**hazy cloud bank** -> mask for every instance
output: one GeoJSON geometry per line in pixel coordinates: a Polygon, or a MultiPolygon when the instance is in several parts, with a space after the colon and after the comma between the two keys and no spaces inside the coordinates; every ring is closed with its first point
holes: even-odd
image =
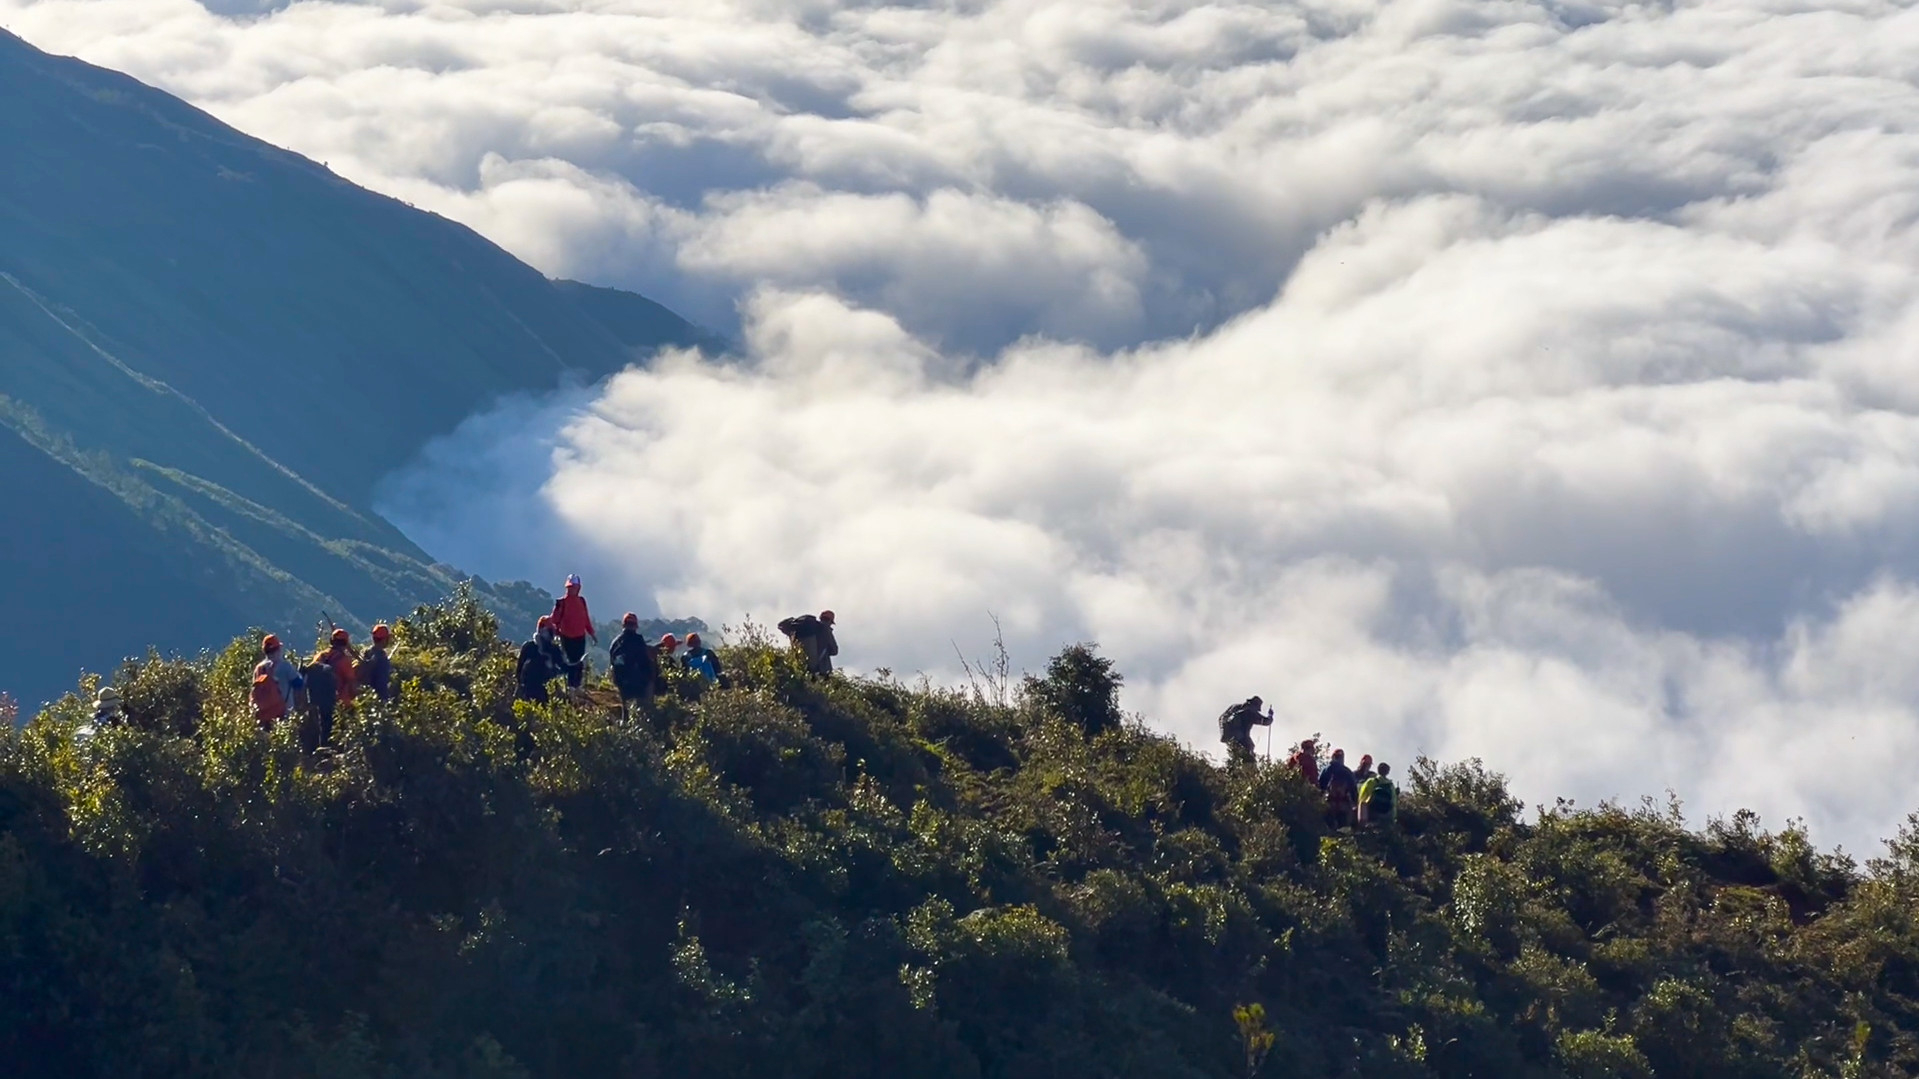
{"type": "Polygon", "coordinates": [[[684,355],[617,378],[597,396],[525,403],[482,418],[394,487],[394,512],[429,548],[486,573],[557,573],[585,561],[604,596],[643,595],[717,619],[833,604],[856,665],[950,672],[953,643],[978,653],[998,613],[1017,659],[1033,664],[1066,639],[1097,637],[1133,677],[1128,701],[1203,745],[1225,701],[1258,690],[1279,704],[1289,735],[1320,729],[1354,749],[1486,756],[1531,798],[1679,792],[1698,810],[1805,814],[1820,837],[1866,846],[1914,806],[1881,772],[1919,747],[1919,134],[1919,15],[1895,5],[1470,3],[1437,0],[1267,5],[1026,0],[936,6],[629,2],[310,4],[232,20],[181,0],[0,0],[0,20],[35,43],[129,70],[373,186],[469,222],[547,270],[640,289],[744,334],[745,362],[721,367],[684,355]]]}

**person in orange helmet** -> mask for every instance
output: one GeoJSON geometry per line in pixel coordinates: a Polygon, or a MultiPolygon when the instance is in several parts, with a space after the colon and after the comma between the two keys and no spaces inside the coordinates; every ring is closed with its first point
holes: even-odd
{"type": "Polygon", "coordinates": [[[589,637],[597,647],[598,639],[586,602],[581,593],[582,585],[581,578],[576,574],[567,577],[564,595],[556,601],[551,617],[552,627],[560,642],[564,654],[567,683],[570,689],[578,689],[583,685],[585,670],[584,658],[589,637]]]}
{"type": "Polygon", "coordinates": [[[371,632],[371,644],[361,656],[354,670],[355,680],[359,686],[372,690],[378,700],[393,700],[392,675],[392,664],[388,652],[392,636],[390,627],[382,623],[374,626],[371,632]]]}

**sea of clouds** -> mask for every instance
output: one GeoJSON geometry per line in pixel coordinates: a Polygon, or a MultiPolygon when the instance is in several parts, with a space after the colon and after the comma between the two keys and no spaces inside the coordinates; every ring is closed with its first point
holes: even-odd
{"type": "Polygon", "coordinates": [[[850,665],[949,679],[1001,629],[1016,664],[1032,667],[1070,640],[1097,640],[1128,675],[1126,705],[1202,747],[1222,706],[1257,691],[1278,707],[1278,747],[1311,731],[1387,759],[1481,756],[1530,800],[1680,795],[1696,819],[1746,805],[1867,853],[1916,805],[1906,781],[1919,747],[1919,9],[1868,0],[1630,3],[1571,0],[956,0],[935,4],[798,0],[425,0],[349,3],[158,0],[0,0],[0,23],[38,45],[127,71],[367,185],[468,223],[549,273],[637,289],[735,337],[738,356],[671,355],[608,383],[479,415],[392,484],[387,509],[432,551],[494,577],[586,572],[597,603],[732,620],[834,606],[850,665]]]}

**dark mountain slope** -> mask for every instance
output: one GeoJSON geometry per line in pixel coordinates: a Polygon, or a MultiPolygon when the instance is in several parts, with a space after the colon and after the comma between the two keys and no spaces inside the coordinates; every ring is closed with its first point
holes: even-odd
{"type": "MultiPolygon", "coordinates": [[[[17,626],[36,623],[51,589],[66,596],[59,633],[31,633],[0,657],[0,686],[33,703],[68,682],[72,666],[109,666],[125,645],[100,626],[129,626],[126,641],[192,650],[258,623],[300,634],[323,615],[362,629],[374,615],[438,598],[460,579],[372,511],[370,491],[425,444],[502,395],[603,377],[662,345],[705,341],[700,331],[648,300],[549,280],[466,228],[353,186],[313,162],[248,137],[177,100],[117,73],[47,55],[0,31],[0,433],[11,466],[0,471],[0,490],[14,534],[0,568],[0,617],[17,626]],[[72,583],[106,563],[85,589],[72,583]]],[[[484,598],[517,617],[542,601],[536,590],[481,587],[484,598]]]]}

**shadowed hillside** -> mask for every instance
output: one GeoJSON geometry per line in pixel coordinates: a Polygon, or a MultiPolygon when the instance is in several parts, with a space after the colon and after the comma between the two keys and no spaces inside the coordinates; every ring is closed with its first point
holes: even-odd
{"type": "Polygon", "coordinates": [[[1528,823],[1498,777],[1473,764],[1411,763],[1397,828],[1328,832],[1318,792],[1279,766],[1220,768],[1106,709],[1117,676],[1081,649],[1041,678],[960,694],[882,680],[813,679],[751,632],[725,654],[735,685],[699,695],[678,679],[652,719],[627,728],[596,704],[513,705],[513,656],[486,612],[468,598],[397,624],[400,700],[343,710],[334,753],[304,758],[290,728],[259,735],[243,705],[250,641],[196,662],[149,660],[118,673],[129,721],[76,741],[87,708],[72,696],[0,744],[0,1050],[35,1074],[74,1076],[1100,1076],[1895,1076],[1919,1068],[1919,836],[1909,831],[1865,868],[1741,816],[1691,832],[1667,808],[1552,807],[1528,823]]]}
{"type": "MultiPolygon", "coordinates": [[[[703,333],[645,298],[548,280],[465,227],[353,186],[318,164],[243,135],[190,106],[122,75],[43,53],[0,31],[0,444],[0,496],[11,526],[0,617],[15,625],[47,625],[0,657],[0,687],[35,701],[57,690],[77,662],[100,667],[147,643],[192,649],[238,632],[240,607],[282,625],[309,624],[324,614],[360,628],[379,613],[444,596],[462,576],[420,550],[370,509],[373,486],[434,438],[503,395],[603,377],[663,345],[705,343],[703,333]]],[[[524,614],[504,593],[490,593],[500,609],[524,614]]]]}

